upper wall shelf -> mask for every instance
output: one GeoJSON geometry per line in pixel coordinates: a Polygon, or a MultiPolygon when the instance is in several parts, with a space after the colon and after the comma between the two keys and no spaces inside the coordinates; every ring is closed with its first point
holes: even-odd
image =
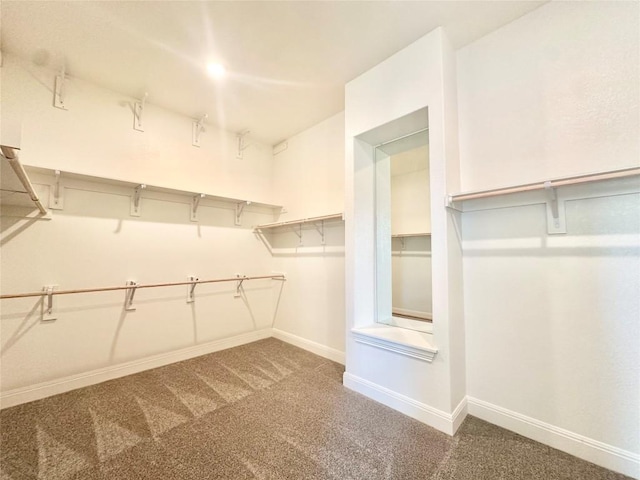
{"type": "Polygon", "coordinates": [[[259,225],[253,228],[255,231],[259,231],[278,228],[282,227],[306,224],[313,224],[324,221],[329,220],[343,220],[344,215],[345,214],[341,213],[327,215],[294,220],[288,221],[265,224],[259,225]]]}
{"type": "Polygon", "coordinates": [[[36,207],[40,216],[45,216],[49,213],[42,203],[17,155],[16,148],[4,145],[0,147],[2,153],[1,181],[0,187],[2,194],[1,199],[3,205],[22,207],[36,207]]]}
{"type": "Polygon", "coordinates": [[[633,178],[640,176],[640,167],[630,167],[621,169],[558,178],[551,180],[493,189],[447,195],[446,203],[447,207],[461,212],[494,208],[505,207],[504,203],[499,203],[499,197],[514,195],[513,202],[509,206],[546,203],[548,234],[566,234],[565,204],[566,200],[573,200],[626,193],[635,193],[640,192],[640,183],[633,178]],[[592,188],[586,189],[581,187],[588,184],[594,184],[592,188]],[[563,191],[557,192],[558,187],[566,187],[563,191]]]}
{"type": "Polygon", "coordinates": [[[131,192],[131,216],[141,216],[142,201],[145,192],[154,192],[189,197],[191,206],[190,217],[193,222],[198,221],[198,210],[202,199],[229,204],[235,211],[235,224],[240,226],[243,213],[246,206],[270,209],[276,214],[280,213],[282,206],[278,205],[217,195],[204,192],[195,192],[123,180],[95,176],[51,169],[47,168],[26,166],[27,170],[35,175],[41,175],[52,178],[46,180],[47,183],[51,182],[49,207],[55,210],[64,208],[64,182],[72,183],[87,182],[94,184],[112,185],[131,192]]]}

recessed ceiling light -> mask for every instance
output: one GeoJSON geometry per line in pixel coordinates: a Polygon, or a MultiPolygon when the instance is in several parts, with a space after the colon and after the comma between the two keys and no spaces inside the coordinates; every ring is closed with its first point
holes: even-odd
{"type": "Polygon", "coordinates": [[[226,72],[226,71],[225,67],[221,64],[217,63],[209,63],[207,66],[207,71],[209,75],[215,78],[220,78],[224,76],[226,72]]]}

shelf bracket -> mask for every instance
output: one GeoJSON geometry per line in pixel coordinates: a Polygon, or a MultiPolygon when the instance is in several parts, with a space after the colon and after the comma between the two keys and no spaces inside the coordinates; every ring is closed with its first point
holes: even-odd
{"type": "Polygon", "coordinates": [[[192,197],[191,208],[191,212],[190,219],[193,223],[198,221],[198,209],[201,199],[206,197],[206,195],[201,193],[196,195],[192,197]]]}
{"type": "Polygon", "coordinates": [[[302,237],[303,239],[302,227],[302,223],[300,223],[298,224],[298,228],[297,232],[296,229],[292,226],[290,227],[292,232],[299,238],[299,243],[298,247],[302,247],[303,246],[302,237]]]}
{"type": "Polygon", "coordinates": [[[546,208],[547,216],[547,226],[549,234],[566,234],[566,225],[565,204],[564,200],[558,200],[556,188],[552,186],[551,181],[544,182],[545,191],[547,196],[546,208]]]}
{"type": "Polygon", "coordinates": [[[125,290],[126,293],[125,298],[125,311],[136,311],[136,307],[133,306],[134,297],[138,284],[137,282],[130,280],[126,282],[126,285],[131,287],[125,290]]]}
{"type": "Polygon", "coordinates": [[[245,275],[236,274],[237,279],[238,278],[236,286],[236,291],[233,298],[237,298],[241,297],[242,289],[242,284],[246,277],[245,275]]]}
{"type": "Polygon", "coordinates": [[[140,216],[141,208],[141,201],[142,199],[141,194],[142,190],[146,189],[146,184],[140,184],[134,189],[134,193],[131,199],[130,215],[138,217],[140,216]]]}
{"type": "Polygon", "coordinates": [[[237,135],[237,156],[235,156],[239,159],[243,159],[243,154],[244,150],[250,146],[250,142],[249,144],[245,139],[249,134],[250,133],[249,129],[241,132],[240,131],[237,135]]]}
{"type": "Polygon", "coordinates": [[[200,279],[194,276],[188,276],[188,281],[193,283],[189,285],[187,285],[187,296],[186,303],[192,303],[196,300],[194,294],[195,288],[199,280],[200,279]]]}
{"type": "Polygon", "coordinates": [[[61,184],[61,173],[59,170],[55,170],[55,182],[50,189],[49,208],[53,210],[62,210],[64,206],[63,187],[61,184]]]}
{"type": "Polygon", "coordinates": [[[404,251],[406,248],[405,242],[405,238],[404,237],[400,237],[401,246],[401,250],[404,251]]]}
{"type": "Polygon", "coordinates": [[[54,94],[54,107],[64,110],[68,110],[65,105],[66,84],[66,67],[64,64],[59,74],[55,77],[54,94]]]}
{"type": "Polygon", "coordinates": [[[313,223],[314,226],[320,235],[321,237],[321,244],[324,245],[325,245],[325,237],[324,224],[324,220],[321,220],[320,225],[320,229],[316,223],[313,223]]]}
{"type": "Polygon", "coordinates": [[[199,120],[192,123],[192,145],[196,147],[200,147],[200,139],[201,133],[205,131],[204,125],[204,121],[208,118],[208,114],[204,114],[199,120]]]}
{"type": "Polygon", "coordinates": [[[57,316],[53,312],[53,292],[56,286],[57,285],[47,285],[43,287],[43,292],[45,292],[46,298],[46,302],[43,302],[42,311],[42,321],[52,321],[57,319],[57,316]]]}
{"type": "Polygon", "coordinates": [[[144,95],[141,99],[134,103],[134,124],[133,128],[137,131],[144,132],[143,123],[143,114],[147,97],[148,97],[148,93],[146,91],[144,95]]]}
{"type": "Polygon", "coordinates": [[[246,205],[250,205],[252,201],[245,201],[236,204],[235,213],[235,223],[236,227],[241,225],[243,211],[246,205]]]}

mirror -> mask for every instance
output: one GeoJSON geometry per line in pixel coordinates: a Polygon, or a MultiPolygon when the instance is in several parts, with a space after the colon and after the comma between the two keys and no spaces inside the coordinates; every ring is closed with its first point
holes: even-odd
{"type": "Polygon", "coordinates": [[[377,246],[376,250],[378,271],[387,273],[378,275],[377,282],[378,322],[405,328],[428,332],[432,332],[432,307],[430,190],[428,128],[380,145],[376,147],[376,220],[377,246]]]}

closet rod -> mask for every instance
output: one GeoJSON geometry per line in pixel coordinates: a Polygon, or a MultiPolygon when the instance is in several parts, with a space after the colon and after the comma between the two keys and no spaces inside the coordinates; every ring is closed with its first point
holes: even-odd
{"type": "Polygon", "coordinates": [[[335,214],[308,218],[274,223],[265,224],[254,227],[254,230],[258,230],[270,228],[274,228],[283,226],[300,224],[317,222],[318,221],[333,219],[343,218],[343,213],[335,214]]]}
{"type": "Polygon", "coordinates": [[[2,154],[8,161],[15,173],[39,211],[44,215],[48,213],[46,209],[42,204],[16,154],[14,148],[2,145],[0,147],[2,154]]]}
{"type": "Polygon", "coordinates": [[[640,167],[631,167],[621,169],[602,172],[578,175],[560,178],[546,182],[539,182],[514,186],[474,192],[450,195],[450,201],[455,202],[497,196],[507,194],[518,193],[530,191],[541,190],[563,186],[575,185],[605,180],[635,176],[640,175],[640,167]]]}
{"type": "MultiPolygon", "coordinates": [[[[161,287],[176,286],[212,283],[226,282],[244,280],[242,281],[262,279],[274,279],[285,280],[285,276],[281,273],[276,275],[272,275],[245,277],[237,277],[218,279],[186,281],[180,282],[149,284],[131,285],[108,287],[80,289],[52,291],[50,295],[60,295],[97,292],[136,289],[161,287]]],[[[6,299],[32,297],[40,297],[47,296],[48,292],[36,292],[17,294],[0,295],[0,299],[6,299]]]]}

